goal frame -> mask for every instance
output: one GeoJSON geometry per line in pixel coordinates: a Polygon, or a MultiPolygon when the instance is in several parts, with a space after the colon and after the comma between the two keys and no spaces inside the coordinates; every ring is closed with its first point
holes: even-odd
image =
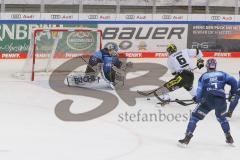
{"type": "Polygon", "coordinates": [[[33,46],[31,46],[31,42],[29,49],[33,50],[32,51],[32,66],[31,77],[31,81],[34,81],[35,77],[35,68],[36,58],[37,42],[37,38],[36,38],[38,33],[46,31],[51,32],[95,32],[99,33],[100,39],[99,44],[99,48],[102,49],[102,30],[95,28],[75,28],[61,27],[63,28],[57,27],[59,28],[36,28],[32,30],[33,40],[33,46]]]}

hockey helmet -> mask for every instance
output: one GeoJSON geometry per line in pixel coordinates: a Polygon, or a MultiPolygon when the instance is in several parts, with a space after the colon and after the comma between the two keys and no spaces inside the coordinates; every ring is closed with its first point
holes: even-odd
{"type": "Polygon", "coordinates": [[[118,53],[118,46],[116,44],[112,43],[110,43],[110,45],[109,43],[107,47],[110,54],[111,55],[113,56],[117,56],[118,55],[117,51],[118,53]]]}
{"type": "Polygon", "coordinates": [[[118,52],[118,46],[116,44],[112,43],[110,43],[107,47],[109,51],[111,50],[115,50],[113,51],[118,52]]]}
{"type": "Polygon", "coordinates": [[[170,54],[177,52],[177,48],[176,45],[172,44],[171,42],[170,44],[168,44],[166,51],[170,54]]]}
{"type": "Polygon", "coordinates": [[[217,64],[217,63],[216,59],[212,58],[210,60],[209,58],[206,62],[206,66],[207,70],[216,70],[217,64]]]}

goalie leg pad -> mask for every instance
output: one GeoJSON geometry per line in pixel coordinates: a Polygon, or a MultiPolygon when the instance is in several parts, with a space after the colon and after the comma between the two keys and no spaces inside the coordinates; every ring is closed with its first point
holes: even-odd
{"type": "Polygon", "coordinates": [[[82,86],[88,84],[88,83],[99,82],[100,77],[97,77],[93,74],[89,74],[83,75],[79,74],[77,75],[71,75],[67,76],[65,80],[65,84],[69,86],[82,86]]]}

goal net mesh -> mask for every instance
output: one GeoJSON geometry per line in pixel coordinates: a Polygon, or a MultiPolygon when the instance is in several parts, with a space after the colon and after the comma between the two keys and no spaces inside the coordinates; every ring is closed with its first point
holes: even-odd
{"type": "MultiPolygon", "coordinates": [[[[23,79],[28,79],[34,80],[38,76],[48,75],[52,72],[72,72],[66,67],[60,67],[61,65],[70,60],[77,57],[80,59],[80,57],[85,57],[85,60],[88,61],[86,57],[88,57],[98,50],[102,48],[102,44],[101,37],[102,34],[100,30],[89,28],[41,28],[33,30],[32,35],[30,40],[30,44],[28,53],[27,58],[23,67],[16,77],[20,77],[23,79]]],[[[82,66],[74,70],[84,72],[86,67],[82,66]]]]}

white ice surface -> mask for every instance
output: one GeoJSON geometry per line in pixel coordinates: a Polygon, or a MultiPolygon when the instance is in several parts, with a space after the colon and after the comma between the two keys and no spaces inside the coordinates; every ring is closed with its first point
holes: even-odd
{"type": "MultiPolygon", "coordinates": [[[[86,122],[65,122],[60,120],[55,116],[54,111],[55,105],[63,99],[68,98],[74,100],[71,111],[78,113],[93,109],[96,105],[101,103],[101,100],[86,97],[63,95],[52,90],[45,84],[39,81],[33,83],[15,79],[10,76],[21,68],[22,64],[19,60],[3,61],[0,62],[0,160],[158,160],[162,159],[175,160],[201,160],[205,159],[230,160],[235,160],[239,158],[240,154],[240,114],[239,105],[236,109],[233,117],[230,121],[231,129],[235,142],[235,147],[230,147],[225,144],[225,137],[212,111],[204,120],[200,122],[196,130],[193,138],[188,147],[184,149],[177,146],[178,139],[183,138],[188,121],[172,122],[167,121],[149,122],[120,122],[119,115],[126,112],[131,113],[136,113],[140,110],[141,113],[157,113],[161,108],[161,112],[167,114],[184,114],[188,116],[190,111],[194,109],[195,105],[186,107],[180,106],[176,104],[172,104],[162,107],[156,105],[157,100],[153,98],[149,101],[144,98],[138,98],[137,103],[135,107],[130,107],[121,100],[117,108],[108,114],[100,118],[86,122]],[[83,107],[86,106],[90,108],[83,107]]],[[[240,59],[218,59],[218,69],[229,73],[237,78],[237,73],[240,68],[240,59]]],[[[131,59],[132,61],[137,62],[143,61],[166,64],[166,59],[131,59]]],[[[170,96],[178,98],[189,98],[190,96],[185,90],[179,90],[170,96]]],[[[161,79],[168,80],[173,76],[168,73],[161,79]]],[[[204,69],[201,71],[196,71],[196,81],[204,69]]],[[[127,76],[134,77],[142,74],[138,72],[127,76]]]]}

